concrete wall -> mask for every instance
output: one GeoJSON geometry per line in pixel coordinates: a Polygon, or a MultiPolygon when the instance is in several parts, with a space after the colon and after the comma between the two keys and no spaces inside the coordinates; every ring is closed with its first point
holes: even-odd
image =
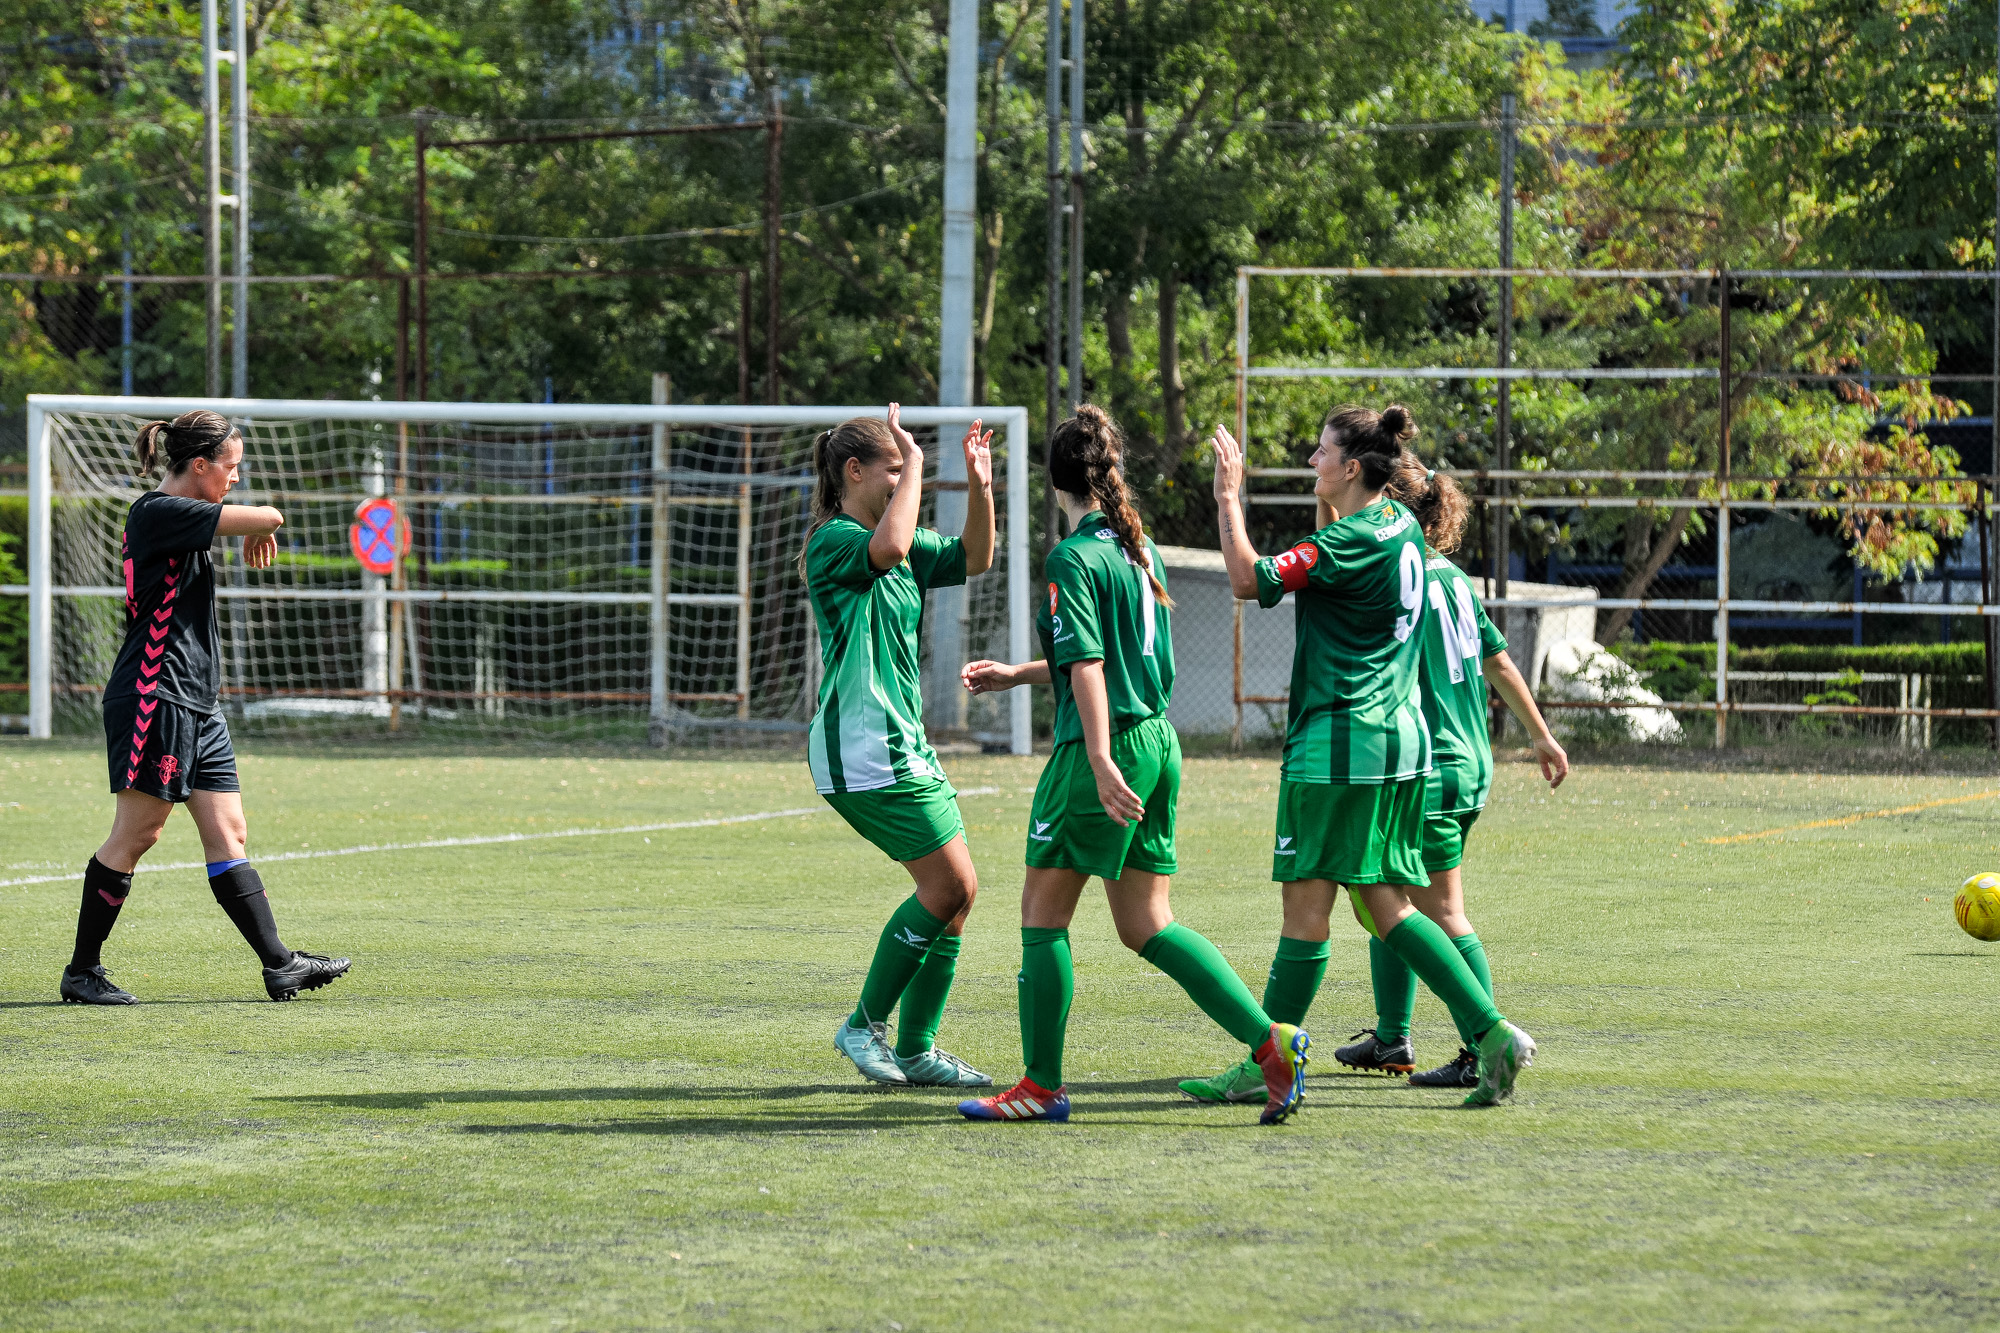
{"type": "MultiPolygon", "coordinates": [[[[1176,603],[1172,621],[1176,661],[1176,683],[1168,718],[1183,734],[1228,733],[1236,723],[1233,680],[1235,602],[1219,552],[1185,547],[1161,547],[1171,593],[1176,603]]],[[[1289,595],[1276,608],[1243,607],[1245,696],[1285,697],[1292,669],[1295,609],[1289,595]]],[[[1541,609],[1512,609],[1495,613],[1496,622],[1509,639],[1509,654],[1532,686],[1537,686],[1551,645],[1568,639],[1587,641],[1593,637],[1595,612],[1587,605],[1541,609]]],[[[1287,708],[1281,703],[1244,706],[1245,739],[1282,734],[1287,708]]],[[[1510,596],[1585,603],[1595,594],[1589,589],[1509,581],[1510,596]]],[[[1490,595],[1486,579],[1473,581],[1482,598],[1490,595]]]]}

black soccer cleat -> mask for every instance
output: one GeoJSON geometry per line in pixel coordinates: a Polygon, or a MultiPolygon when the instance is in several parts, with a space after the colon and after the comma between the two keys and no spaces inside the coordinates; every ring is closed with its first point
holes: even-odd
{"type": "Polygon", "coordinates": [[[290,961],[279,968],[264,967],[263,975],[268,995],[274,1001],[287,1001],[295,999],[301,991],[310,991],[327,985],[344,975],[351,967],[350,960],[295,950],[290,961]]]}
{"type": "Polygon", "coordinates": [[[1336,1048],[1335,1057],[1339,1063],[1359,1070],[1397,1074],[1410,1074],[1415,1068],[1414,1052],[1407,1034],[1390,1043],[1380,1039],[1375,1028],[1354,1034],[1359,1039],[1352,1044],[1336,1048]]]}
{"type": "Polygon", "coordinates": [[[136,997],[110,981],[103,965],[99,965],[80,971],[65,968],[59,988],[60,1002],[101,1005],[131,1005],[137,1003],[136,997]]]}
{"type": "Polygon", "coordinates": [[[1474,1051],[1462,1047],[1452,1061],[1435,1069],[1410,1075],[1409,1084],[1418,1087],[1461,1089],[1475,1087],[1478,1083],[1478,1057],[1474,1051]]]}

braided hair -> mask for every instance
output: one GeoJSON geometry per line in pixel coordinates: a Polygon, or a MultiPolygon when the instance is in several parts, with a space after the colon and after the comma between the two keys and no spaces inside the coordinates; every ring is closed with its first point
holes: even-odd
{"type": "Polygon", "coordinates": [[[1449,554],[1459,548],[1470,514],[1469,501],[1455,479],[1427,468],[1411,454],[1406,453],[1402,464],[1385,488],[1387,494],[1410,509],[1422,527],[1427,545],[1438,554],[1449,554]]]}
{"type": "Polygon", "coordinates": [[[885,421],[868,416],[849,420],[822,432],[814,439],[813,450],[815,478],[811,499],[811,514],[806,543],[798,553],[797,566],[801,580],[806,579],[806,549],[817,530],[841,512],[844,496],[846,463],[857,459],[865,465],[874,461],[885,451],[896,451],[897,444],[885,421]]]}
{"type": "Polygon", "coordinates": [[[1140,518],[1134,507],[1121,470],[1125,439],[1117,424],[1100,408],[1091,404],[1080,405],[1075,416],[1059,423],[1049,438],[1047,464],[1050,483],[1071,496],[1088,497],[1096,501],[1128,557],[1145,573],[1159,604],[1170,608],[1174,605],[1152,564],[1140,518]]]}
{"type": "Polygon", "coordinates": [[[1324,422],[1324,430],[1331,430],[1344,457],[1361,463],[1362,483],[1372,492],[1384,489],[1407,456],[1403,442],[1417,435],[1417,427],[1408,408],[1400,404],[1392,404],[1379,412],[1359,405],[1346,405],[1329,412],[1324,422]]]}
{"type": "Polygon", "coordinates": [[[213,411],[197,408],[170,421],[156,420],[143,425],[136,438],[136,450],[141,472],[149,473],[163,460],[168,474],[178,474],[194,459],[214,460],[230,439],[237,433],[226,417],[213,411]]]}

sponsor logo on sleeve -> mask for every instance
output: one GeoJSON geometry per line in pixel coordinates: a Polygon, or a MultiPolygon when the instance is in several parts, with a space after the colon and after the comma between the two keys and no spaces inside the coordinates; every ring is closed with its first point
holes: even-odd
{"type": "Polygon", "coordinates": [[[1051,581],[1047,586],[1049,607],[1049,611],[1052,617],[1056,614],[1058,603],[1058,585],[1051,581]]]}
{"type": "Polygon", "coordinates": [[[1311,570],[1318,562],[1320,555],[1318,547],[1310,541],[1304,541],[1274,558],[1274,567],[1282,588],[1288,592],[1296,592],[1306,587],[1311,570]]]}

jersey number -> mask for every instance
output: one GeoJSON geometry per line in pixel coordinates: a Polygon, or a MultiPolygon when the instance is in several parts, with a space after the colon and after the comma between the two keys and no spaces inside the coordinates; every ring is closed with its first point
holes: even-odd
{"type": "Polygon", "coordinates": [[[1460,684],[1466,679],[1468,660],[1472,675],[1483,675],[1480,665],[1480,643],[1469,590],[1464,584],[1455,587],[1457,607],[1449,605],[1444,585],[1441,581],[1432,581],[1429,586],[1429,599],[1438,619],[1451,681],[1460,684]]]}
{"type": "Polygon", "coordinates": [[[1422,609],[1423,595],[1423,557],[1416,542],[1402,545],[1399,563],[1400,600],[1405,612],[1396,618],[1393,637],[1400,643],[1406,641],[1414,630],[1422,609]]]}
{"type": "Polygon", "coordinates": [[[1125,559],[1139,572],[1142,597],[1143,656],[1154,656],[1156,629],[1156,598],[1152,580],[1147,569],[1134,560],[1129,553],[1125,553],[1125,559]]]}

